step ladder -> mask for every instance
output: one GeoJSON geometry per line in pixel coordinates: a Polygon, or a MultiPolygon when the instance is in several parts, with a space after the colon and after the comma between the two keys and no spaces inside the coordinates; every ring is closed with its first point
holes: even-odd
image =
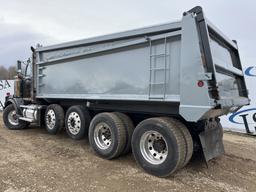
{"type": "Polygon", "coordinates": [[[169,68],[167,65],[167,59],[169,56],[169,54],[167,54],[167,39],[165,36],[164,40],[164,43],[159,45],[163,45],[163,53],[154,54],[153,52],[157,52],[157,46],[153,45],[152,46],[152,42],[149,38],[150,56],[150,65],[149,90],[149,99],[155,99],[164,100],[166,96],[167,82],[167,70],[168,72],[169,68]],[[158,64],[158,60],[160,61],[158,64]]]}

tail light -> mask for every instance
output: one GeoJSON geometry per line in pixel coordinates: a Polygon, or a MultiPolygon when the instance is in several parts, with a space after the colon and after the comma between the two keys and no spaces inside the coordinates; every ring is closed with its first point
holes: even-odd
{"type": "Polygon", "coordinates": [[[198,87],[203,87],[204,86],[204,82],[202,81],[198,81],[197,83],[198,87]]]}

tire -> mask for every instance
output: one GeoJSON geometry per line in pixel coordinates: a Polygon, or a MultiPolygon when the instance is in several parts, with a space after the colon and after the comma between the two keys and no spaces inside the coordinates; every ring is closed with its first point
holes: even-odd
{"type": "Polygon", "coordinates": [[[132,134],[134,130],[134,125],[130,117],[127,115],[123,113],[118,112],[114,112],[114,114],[118,116],[122,121],[125,127],[126,136],[126,140],[124,149],[122,153],[122,155],[124,155],[130,152],[131,150],[131,144],[132,134]]]}
{"type": "Polygon", "coordinates": [[[15,108],[13,104],[8,105],[4,110],[3,113],[3,120],[6,127],[11,130],[18,130],[23,129],[29,126],[29,122],[23,121],[18,119],[18,117],[17,117],[15,108]]]}
{"type": "Polygon", "coordinates": [[[77,140],[79,140],[85,137],[85,135],[87,135],[91,119],[90,115],[88,111],[85,106],[79,105],[75,105],[77,106],[71,106],[66,113],[65,120],[65,127],[66,131],[71,138],[77,140]]]}
{"type": "Polygon", "coordinates": [[[48,106],[45,112],[45,125],[46,129],[49,134],[53,134],[53,135],[58,133],[63,129],[64,125],[64,111],[62,107],[60,105],[56,104],[52,104],[48,106]]]}
{"type": "Polygon", "coordinates": [[[191,135],[188,129],[183,123],[178,120],[176,120],[176,123],[179,128],[179,129],[181,132],[185,141],[186,145],[186,150],[185,159],[184,163],[181,166],[181,168],[185,167],[187,165],[191,158],[193,154],[193,140],[191,135]]]}
{"type": "Polygon", "coordinates": [[[166,177],[174,173],[180,166],[184,162],[186,146],[183,137],[176,124],[171,120],[167,118],[150,118],[141,122],[135,129],[133,133],[132,140],[132,149],[134,157],[138,164],[147,172],[153,175],[160,177],[166,177]]]}
{"type": "Polygon", "coordinates": [[[116,114],[112,113],[100,113],[94,117],[90,125],[89,132],[89,142],[92,148],[97,155],[103,158],[108,159],[112,159],[118,157],[123,151],[125,147],[126,139],[126,132],[125,127],[122,121],[116,114]]]}

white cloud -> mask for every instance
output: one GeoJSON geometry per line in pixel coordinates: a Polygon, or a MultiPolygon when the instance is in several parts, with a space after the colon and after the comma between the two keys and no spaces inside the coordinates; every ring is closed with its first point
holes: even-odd
{"type": "Polygon", "coordinates": [[[48,44],[53,42],[57,42],[56,40],[44,34],[37,33],[32,30],[29,26],[27,26],[20,24],[16,24],[10,23],[0,22],[0,32],[1,30],[0,37],[0,65],[8,66],[13,65],[15,65],[18,59],[22,60],[26,60],[27,58],[31,56],[30,46],[35,46],[38,42],[42,42],[44,44],[48,44]]]}

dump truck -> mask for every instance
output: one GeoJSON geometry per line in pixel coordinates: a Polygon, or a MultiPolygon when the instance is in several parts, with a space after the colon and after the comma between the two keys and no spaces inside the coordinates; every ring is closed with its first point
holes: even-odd
{"type": "Polygon", "coordinates": [[[12,130],[23,129],[32,124],[43,125],[50,134],[58,134],[63,128],[72,139],[81,139],[87,136],[91,147],[98,156],[107,159],[113,159],[132,151],[135,159],[139,166],[149,173],[156,176],[165,177],[186,166],[195,152],[201,150],[206,162],[224,153],[224,148],[222,138],[223,132],[219,117],[226,114],[234,112],[250,102],[239,56],[237,42],[228,38],[205,17],[202,8],[198,6],[184,13],[180,21],[142,28],[86,39],[56,45],[31,47],[32,57],[26,62],[18,61],[14,95],[6,96],[3,118],[6,127],[12,130]]]}

